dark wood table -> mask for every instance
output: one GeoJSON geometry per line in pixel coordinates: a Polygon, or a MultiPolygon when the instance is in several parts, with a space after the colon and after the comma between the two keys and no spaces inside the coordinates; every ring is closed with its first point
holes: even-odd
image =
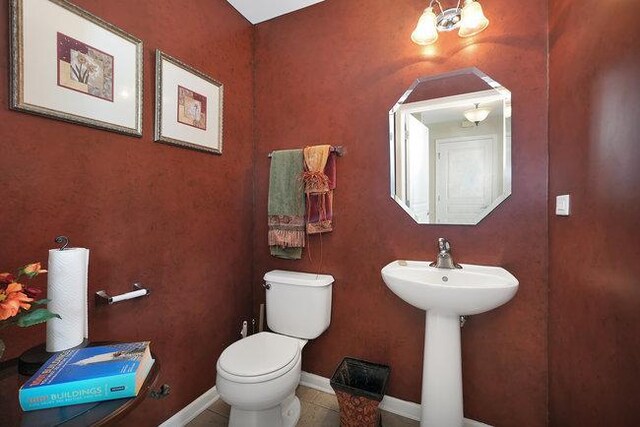
{"type": "Polygon", "coordinates": [[[121,420],[141,403],[149,395],[158,379],[160,371],[160,362],[156,355],[152,353],[155,362],[150,371],[137,396],[132,398],[113,400],[24,412],[20,407],[18,397],[18,391],[20,387],[30,377],[19,375],[17,367],[18,359],[13,359],[0,363],[0,426],[5,427],[19,426],[24,427],[47,427],[56,426],[71,427],[104,426],[112,425],[121,420]]]}

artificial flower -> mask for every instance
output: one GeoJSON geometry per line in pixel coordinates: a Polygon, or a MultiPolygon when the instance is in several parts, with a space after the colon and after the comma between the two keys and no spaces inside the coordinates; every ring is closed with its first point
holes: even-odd
{"type": "Polygon", "coordinates": [[[32,298],[35,298],[41,295],[43,291],[40,289],[36,287],[34,287],[23,285],[23,292],[28,296],[32,298]]]}
{"type": "Polygon", "coordinates": [[[29,303],[33,301],[33,298],[29,298],[26,294],[22,292],[23,288],[21,284],[13,282],[8,285],[6,289],[0,292],[0,320],[5,320],[18,314],[20,309],[28,310],[32,307],[29,303]]]}
{"type": "Polygon", "coordinates": [[[46,273],[48,271],[41,268],[41,263],[37,262],[37,263],[28,264],[20,269],[20,273],[26,275],[31,278],[32,278],[42,273],[46,273]]]}

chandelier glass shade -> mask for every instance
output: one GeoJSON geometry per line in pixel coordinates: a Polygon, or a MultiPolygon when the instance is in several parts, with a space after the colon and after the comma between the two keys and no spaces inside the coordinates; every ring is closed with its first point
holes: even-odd
{"type": "Polygon", "coordinates": [[[423,13],[418,22],[411,36],[413,42],[420,45],[428,45],[434,43],[438,38],[438,32],[436,26],[436,17],[432,7],[428,7],[423,13]]]}
{"type": "Polygon", "coordinates": [[[486,29],[489,23],[483,12],[482,7],[479,2],[471,0],[466,0],[463,8],[461,14],[460,27],[458,33],[459,37],[469,37],[477,34],[486,29]]]}
{"type": "Polygon", "coordinates": [[[477,125],[488,117],[491,111],[489,108],[479,108],[479,104],[475,104],[475,108],[468,110],[463,113],[465,118],[470,122],[475,123],[477,127],[477,125]]]}

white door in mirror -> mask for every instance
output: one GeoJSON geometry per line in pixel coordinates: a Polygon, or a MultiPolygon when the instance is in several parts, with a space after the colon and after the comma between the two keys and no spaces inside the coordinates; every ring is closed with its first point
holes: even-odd
{"type": "Polygon", "coordinates": [[[498,178],[502,179],[501,174],[496,170],[499,163],[497,138],[494,134],[483,136],[446,138],[435,140],[436,152],[435,172],[436,178],[436,222],[448,224],[473,224],[483,217],[487,208],[498,195],[498,178]]]}
{"type": "Polygon", "coordinates": [[[569,216],[570,214],[570,195],[561,195],[556,197],[556,215],[559,216],[569,216]]]}

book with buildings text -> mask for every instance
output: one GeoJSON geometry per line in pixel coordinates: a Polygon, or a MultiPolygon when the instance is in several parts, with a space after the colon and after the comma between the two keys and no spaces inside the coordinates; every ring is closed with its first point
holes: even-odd
{"type": "Polygon", "coordinates": [[[135,397],[154,363],[149,347],[149,342],[136,342],[134,343],[121,343],[63,351],[51,357],[19,390],[19,399],[21,407],[26,411],[115,399],[135,397]]]}

